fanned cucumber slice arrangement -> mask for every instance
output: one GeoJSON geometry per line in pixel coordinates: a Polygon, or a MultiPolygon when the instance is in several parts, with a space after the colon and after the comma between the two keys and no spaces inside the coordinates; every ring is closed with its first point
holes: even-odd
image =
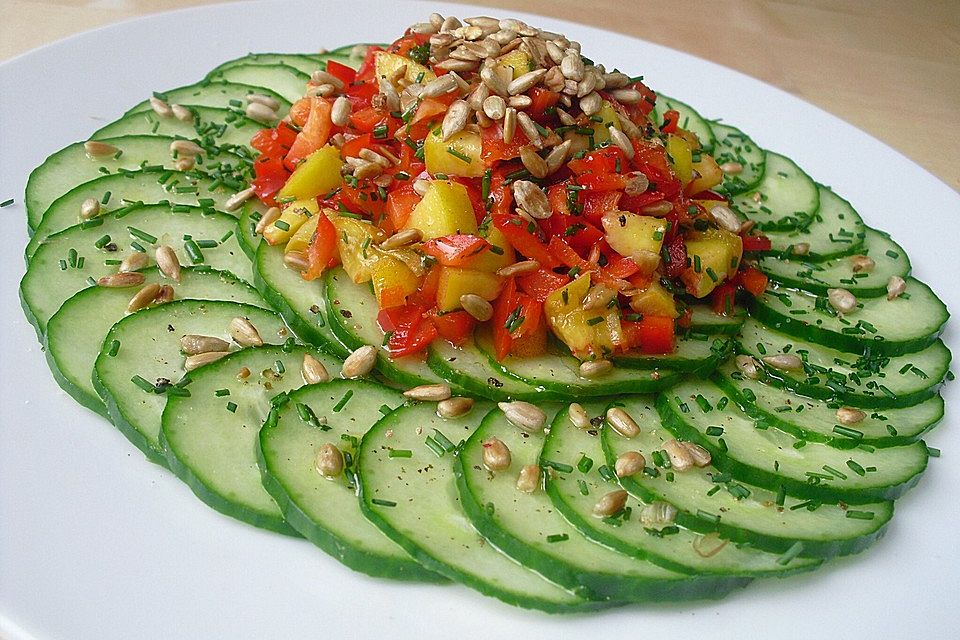
{"type": "MultiPolygon", "coordinates": [[[[35,325],[56,382],[82,405],[107,417],[150,460],[168,468],[212,508],[253,526],[304,538],[355,571],[392,580],[444,583],[452,580],[513,605],[550,612],[581,612],[616,606],[720,597],[757,579],[812,571],[834,556],[859,553],[884,534],[896,500],[916,484],[936,451],[921,440],[945,415],[940,386],[948,378],[951,355],[940,338],[949,312],[929,287],[913,277],[907,252],[888,235],[867,226],[851,204],[786,157],[760,146],[741,129],[705,117],[684,102],[660,94],[646,129],[679,126],[676,139],[689,139],[691,180],[713,170],[713,195],[687,194],[705,207],[725,195],[743,225],[738,231],[761,286],[741,290],[718,315],[718,300],[679,288],[675,348],[592,353],[605,367],[585,368],[553,334],[534,355],[495,358],[493,326],[469,312],[460,293],[431,319],[458,312],[476,330],[454,342],[436,338],[419,356],[394,357],[379,298],[396,273],[379,273],[378,289],[351,279],[344,259],[312,281],[300,276],[314,233],[294,249],[255,229],[271,205],[286,206],[293,196],[259,199],[250,187],[264,172],[250,138],[287,117],[317,71],[359,67],[371,45],[347,45],[326,53],[253,53],[222,63],[197,82],[154,94],[90,136],[53,154],[30,174],[25,195],[30,240],[20,294],[26,316],[35,325]],[[717,162],[698,165],[700,153],[711,153],[717,162]],[[670,110],[680,113],[676,123],[663,121],[670,110]]],[[[385,187],[366,193],[353,184],[362,163],[350,146],[361,132],[353,118],[336,143],[351,160],[340,190],[341,223],[366,199],[377,202],[401,231],[404,223],[385,187]]],[[[431,238],[461,233],[484,216],[478,199],[467,217],[431,238]]],[[[384,155],[379,177],[407,181],[419,199],[414,173],[396,172],[384,155]]],[[[640,326],[649,310],[617,306],[621,319],[640,326]]],[[[702,252],[687,259],[725,269],[729,259],[702,252]]],[[[566,281],[590,264],[564,265],[547,274],[566,281]]],[[[422,251],[412,269],[429,270],[439,258],[422,251]]],[[[526,307],[518,306],[502,327],[512,335],[526,307]]],[[[461,163],[468,148],[451,143],[446,160],[461,163]]],[[[607,118],[617,91],[608,87],[599,115],[607,118]]],[[[491,178],[479,179],[477,198],[490,196],[491,178]]],[[[546,293],[517,288],[544,306],[546,293]]],[[[370,120],[372,138],[385,143],[384,131],[370,120]]],[[[361,123],[368,112],[358,102],[350,107],[361,123]]],[[[508,280],[494,269],[476,278],[508,280]]],[[[649,285],[633,276],[622,287],[649,285]]],[[[302,208],[319,197],[307,189],[302,208]]]]}
{"type": "Polygon", "coordinates": [[[257,452],[264,486],[279,506],[287,522],[304,537],[350,568],[374,576],[410,581],[443,582],[445,579],[423,567],[363,516],[357,498],[356,466],[359,443],[367,429],[386,413],[402,405],[403,399],[399,393],[378,384],[356,380],[333,380],[327,383],[305,386],[289,394],[287,400],[277,405],[259,433],[257,452]],[[334,447],[342,453],[346,474],[329,477],[317,472],[317,459],[321,449],[334,447]]]}

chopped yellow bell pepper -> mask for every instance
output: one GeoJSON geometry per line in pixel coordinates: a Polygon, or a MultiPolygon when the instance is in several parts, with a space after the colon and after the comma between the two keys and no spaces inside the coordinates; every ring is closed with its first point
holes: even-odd
{"type": "Polygon", "coordinates": [[[331,145],[326,145],[311,154],[301,163],[296,168],[278,194],[280,200],[292,198],[299,200],[310,199],[326,193],[339,186],[342,182],[341,171],[342,162],[339,151],[331,145]]]}
{"type": "Polygon", "coordinates": [[[355,283],[362,283],[371,280],[371,266],[375,260],[372,248],[386,237],[384,232],[378,228],[367,222],[346,216],[340,216],[332,211],[328,213],[337,231],[337,249],[344,269],[355,283]]]}
{"type": "Polygon", "coordinates": [[[613,211],[605,214],[601,220],[608,244],[617,252],[626,257],[637,257],[637,264],[648,263],[648,254],[659,255],[667,228],[667,221],[656,217],[621,211],[613,211]]]}
{"type": "Polygon", "coordinates": [[[686,193],[693,195],[712,188],[722,182],[723,178],[723,173],[716,161],[712,156],[703,153],[700,160],[692,163],[692,167],[698,177],[695,177],[685,188],[686,193]]]}
{"type": "Polygon", "coordinates": [[[514,79],[532,70],[532,66],[530,58],[525,52],[520,49],[514,49],[514,50],[498,58],[496,66],[510,69],[512,73],[512,78],[514,79]]]}
{"type": "Polygon", "coordinates": [[[592,354],[605,355],[610,353],[625,341],[617,309],[604,308],[587,311],[582,308],[582,303],[590,288],[591,273],[585,273],[563,287],[549,294],[544,303],[545,316],[550,327],[556,336],[567,345],[576,357],[585,358],[592,354]]]}
{"type": "Polygon", "coordinates": [[[703,232],[694,232],[686,239],[686,248],[690,265],[681,275],[681,279],[686,285],[689,293],[698,298],[704,297],[725,279],[736,274],[742,255],[742,239],[737,235],[721,229],[711,229],[703,232]]]}
{"type": "Polygon", "coordinates": [[[284,249],[285,253],[293,251],[306,251],[309,246],[318,223],[318,216],[323,214],[315,214],[299,227],[287,243],[284,249]]]}
{"type": "Polygon", "coordinates": [[[415,228],[420,230],[425,240],[452,234],[474,234],[477,230],[476,217],[467,190],[463,185],[451,181],[433,180],[422,199],[413,210],[406,223],[404,228],[415,228]]]}
{"type": "Polygon", "coordinates": [[[491,224],[488,229],[485,238],[494,249],[485,251],[467,261],[466,266],[472,269],[489,272],[494,272],[517,261],[516,256],[511,245],[507,242],[506,238],[500,230],[491,224]]]}
{"type": "Polygon", "coordinates": [[[502,278],[492,273],[456,267],[440,267],[440,274],[437,293],[437,303],[439,311],[449,311],[461,308],[460,297],[465,294],[475,294],[489,301],[496,299],[500,292],[502,284],[502,278]]]}
{"type": "Polygon", "coordinates": [[[679,316],[673,294],[666,290],[657,280],[653,280],[645,289],[632,296],[630,300],[630,305],[633,310],[643,315],[660,316],[675,318],[679,316]]]}
{"type": "Polygon", "coordinates": [[[375,71],[378,78],[391,78],[402,67],[406,66],[406,71],[397,84],[397,89],[419,82],[426,83],[436,78],[435,74],[428,68],[406,57],[391,53],[383,52],[377,52],[375,62],[375,71]]]}
{"type": "Polygon", "coordinates": [[[369,267],[373,288],[380,308],[387,308],[404,304],[407,297],[418,290],[420,283],[420,279],[403,261],[373,246],[369,250],[370,262],[369,267]]]}
{"type": "Polygon", "coordinates": [[[591,125],[594,131],[594,144],[599,145],[610,141],[610,136],[608,127],[612,125],[617,129],[621,129],[620,118],[616,111],[608,101],[604,100],[600,110],[596,115],[602,119],[598,122],[592,122],[591,125]]]}
{"type": "Polygon", "coordinates": [[[434,129],[426,138],[424,144],[424,157],[427,170],[432,174],[442,174],[469,177],[481,177],[486,170],[481,158],[482,141],[479,133],[472,131],[461,131],[444,142],[434,129]]]}
{"type": "Polygon", "coordinates": [[[286,243],[291,237],[309,218],[318,213],[319,207],[315,199],[297,200],[284,205],[280,217],[264,229],[263,238],[271,245],[286,243]]]}
{"type": "Polygon", "coordinates": [[[691,147],[683,137],[673,134],[667,136],[666,150],[671,163],[674,170],[681,182],[685,186],[691,182],[693,177],[692,156],[691,147]]]}

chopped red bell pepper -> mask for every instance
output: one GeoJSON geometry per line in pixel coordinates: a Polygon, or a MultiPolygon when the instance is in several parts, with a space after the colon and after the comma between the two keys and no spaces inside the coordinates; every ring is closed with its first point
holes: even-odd
{"type": "Polygon", "coordinates": [[[336,260],[336,228],[327,216],[322,213],[316,214],[317,226],[307,250],[308,270],[302,273],[302,277],[307,280],[315,280],[336,260]]]}
{"type": "Polygon", "coordinates": [[[664,113],[662,126],[661,127],[661,132],[666,133],[672,133],[676,132],[679,123],[680,115],[677,110],[669,110],[664,113]]]}
{"type": "Polygon", "coordinates": [[[312,98],[309,114],[303,128],[300,132],[286,157],[286,162],[295,164],[308,156],[325,145],[329,139],[332,126],[331,115],[332,105],[328,100],[321,98],[312,98]]]}
{"type": "Polygon", "coordinates": [[[511,353],[516,341],[527,336],[534,336],[540,328],[543,321],[542,314],[542,304],[529,295],[518,290],[516,279],[510,278],[494,304],[494,311],[491,321],[496,359],[501,360],[511,353]]]}
{"type": "Polygon", "coordinates": [[[399,229],[403,228],[416,205],[421,201],[421,197],[413,189],[412,184],[406,184],[390,192],[388,196],[385,211],[394,228],[399,229]]]}
{"type": "Polygon", "coordinates": [[[720,315],[728,316],[733,314],[735,302],[735,296],[737,289],[736,284],[728,281],[722,283],[715,288],[711,295],[713,312],[720,315]]]}
{"type": "Polygon", "coordinates": [[[668,354],[673,352],[675,348],[674,318],[662,316],[645,316],[638,322],[632,324],[631,331],[640,344],[632,346],[638,346],[641,352],[647,354],[668,354]]]}
{"type": "Polygon", "coordinates": [[[686,268],[687,255],[683,237],[680,235],[675,235],[673,239],[666,246],[666,256],[669,260],[664,259],[664,270],[668,278],[678,278],[686,268]]]}
{"type": "Polygon", "coordinates": [[[502,232],[509,243],[514,249],[526,257],[537,261],[542,267],[550,269],[558,265],[557,260],[535,234],[536,228],[533,232],[528,227],[529,223],[516,215],[505,215],[497,214],[492,217],[494,225],[502,232]]]}
{"type": "Polygon", "coordinates": [[[766,290],[769,278],[763,273],[754,267],[749,267],[738,274],[739,281],[744,290],[756,297],[762,295],[766,290]]]}
{"type": "Polygon", "coordinates": [[[487,241],[475,235],[463,234],[458,234],[440,237],[430,240],[422,245],[422,251],[426,254],[436,258],[440,265],[453,267],[460,267],[486,249],[490,245],[487,241]]]}
{"type": "Polygon", "coordinates": [[[345,85],[349,85],[355,80],[357,73],[354,69],[335,60],[329,59],[326,64],[326,71],[341,80],[345,85]]]}
{"type": "Polygon", "coordinates": [[[542,268],[540,270],[517,277],[517,284],[521,290],[539,302],[544,302],[549,294],[570,282],[570,277],[542,268]]]}
{"type": "Polygon", "coordinates": [[[439,334],[436,325],[424,317],[426,309],[418,304],[409,303],[405,305],[380,310],[377,317],[378,324],[383,331],[389,335],[386,346],[392,357],[397,357],[411,355],[424,351],[439,334]]]}
{"type": "Polygon", "coordinates": [[[428,316],[435,326],[440,337],[457,346],[461,345],[469,339],[476,325],[476,320],[465,311],[459,310],[441,314],[435,309],[429,312],[428,316]]]}
{"type": "Polygon", "coordinates": [[[771,250],[772,246],[770,239],[765,236],[743,235],[743,252],[767,251],[771,250]]]}

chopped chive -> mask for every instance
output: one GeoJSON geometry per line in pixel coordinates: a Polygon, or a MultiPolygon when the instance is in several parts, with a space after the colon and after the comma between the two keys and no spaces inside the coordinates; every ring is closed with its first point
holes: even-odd
{"type": "Polygon", "coordinates": [[[614,471],[610,467],[606,465],[602,465],[596,469],[598,473],[605,481],[610,482],[616,479],[616,475],[614,471]]]}
{"type": "Polygon", "coordinates": [[[549,460],[541,460],[541,466],[545,468],[552,468],[561,473],[572,473],[574,468],[570,465],[563,463],[553,461],[549,460]]]}
{"type": "Polygon", "coordinates": [[[872,520],[875,516],[875,512],[849,509],[848,509],[845,514],[847,518],[865,520],[872,520]]]}
{"type": "Polygon", "coordinates": [[[231,392],[230,391],[229,389],[223,388],[221,389],[215,390],[215,393],[214,391],[216,397],[220,397],[229,396],[231,392]]]}
{"type": "Polygon", "coordinates": [[[119,340],[114,339],[111,343],[108,352],[108,356],[114,357],[118,354],[121,344],[119,340]]]}
{"type": "Polygon", "coordinates": [[[446,453],[443,447],[431,436],[427,436],[425,444],[438,458],[442,457],[446,453]]]}
{"type": "Polygon", "coordinates": [[[143,241],[149,244],[155,244],[158,238],[135,227],[129,226],[127,228],[130,235],[135,238],[143,241]]]}
{"type": "Polygon", "coordinates": [[[724,428],[717,426],[709,426],[705,431],[706,435],[711,436],[721,436],[724,432],[724,428]]]}
{"type": "Polygon", "coordinates": [[[278,219],[273,223],[275,227],[284,231],[290,231],[290,225],[286,221],[278,219]]]}
{"type": "Polygon", "coordinates": [[[847,466],[858,475],[862,477],[866,475],[866,470],[858,463],[851,459],[846,462],[847,466]]]}
{"type": "Polygon", "coordinates": [[[390,458],[412,458],[412,451],[408,449],[393,449],[389,451],[388,456],[390,458]]]}
{"type": "Polygon", "coordinates": [[[204,256],[200,248],[194,240],[188,239],[184,244],[184,248],[190,259],[193,264],[201,264],[204,260],[204,256]]]}
{"type": "Polygon", "coordinates": [[[111,238],[109,234],[105,234],[94,243],[96,248],[101,249],[111,242],[111,238]]]}
{"type": "Polygon", "coordinates": [[[786,489],[784,485],[781,485],[778,490],[776,500],[776,504],[782,507],[784,504],[786,496],[786,489]]]}
{"type": "Polygon", "coordinates": [[[220,244],[216,240],[210,239],[203,239],[196,241],[198,247],[202,249],[211,248],[215,248],[220,244]]]}
{"type": "Polygon", "coordinates": [[[587,484],[583,479],[578,479],[577,481],[580,493],[585,496],[589,495],[589,489],[587,484]]]}
{"type": "Polygon", "coordinates": [[[370,500],[373,504],[386,507],[393,507],[397,506],[397,503],[393,501],[380,499],[378,498],[374,498],[370,500]]]}
{"type": "Polygon", "coordinates": [[[446,452],[451,452],[456,449],[456,445],[451,441],[441,432],[437,429],[434,429],[434,437],[446,452]]]}
{"type": "Polygon", "coordinates": [[[783,566],[788,564],[802,553],[804,547],[802,542],[798,541],[793,544],[786,552],[777,559],[777,564],[783,566]]]}
{"type": "Polygon", "coordinates": [[[273,368],[278,375],[283,375],[285,372],[285,366],[281,360],[276,360],[273,368]]]}
{"type": "Polygon", "coordinates": [[[861,440],[864,436],[863,432],[853,429],[839,425],[835,425],[833,428],[833,432],[846,437],[856,440],[861,440]]]}
{"type": "Polygon", "coordinates": [[[593,460],[585,455],[583,455],[578,462],[577,467],[580,472],[585,473],[589,472],[593,465],[593,460]]]}
{"type": "Polygon", "coordinates": [[[12,198],[5,200],[2,202],[0,202],[0,208],[4,208],[9,206],[13,204],[15,199],[12,198]]]}
{"type": "Polygon", "coordinates": [[[227,403],[226,408],[226,409],[232,413],[235,413],[237,409],[237,404],[231,401],[227,403]]]}
{"type": "Polygon", "coordinates": [[[938,458],[942,455],[940,449],[928,446],[927,448],[927,452],[930,457],[938,458]]]}
{"type": "Polygon", "coordinates": [[[712,514],[703,510],[698,509],[696,514],[698,517],[709,521],[716,525],[720,522],[720,516],[718,515],[712,514]]]}
{"type": "Polygon", "coordinates": [[[347,391],[341,399],[337,403],[333,408],[333,411],[336,413],[340,412],[346,405],[352,397],[354,393],[352,389],[347,391]]]}
{"type": "Polygon", "coordinates": [[[565,541],[569,539],[569,535],[565,533],[560,534],[551,534],[546,537],[546,541],[549,543],[553,543],[565,541]]]}
{"type": "Polygon", "coordinates": [[[131,380],[134,384],[144,391],[152,393],[156,391],[156,387],[151,383],[139,375],[136,375],[131,378],[131,380]]]}
{"type": "Polygon", "coordinates": [[[447,147],[446,151],[447,153],[468,164],[472,162],[472,159],[468,156],[459,151],[453,147],[447,147]]]}

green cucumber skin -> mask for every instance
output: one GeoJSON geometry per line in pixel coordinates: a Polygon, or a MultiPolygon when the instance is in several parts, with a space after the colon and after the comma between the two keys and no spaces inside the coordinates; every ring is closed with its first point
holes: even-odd
{"type": "MultiPolygon", "coordinates": [[[[267,302],[278,311],[284,320],[298,337],[307,342],[338,358],[345,359],[351,352],[334,336],[326,334],[297,313],[282,293],[265,280],[262,274],[262,261],[267,258],[266,252],[279,250],[271,247],[264,242],[257,249],[253,261],[254,285],[267,302]]],[[[329,312],[325,312],[326,322],[330,326],[329,312]]]]}
{"type": "MultiPolygon", "coordinates": [[[[231,95],[241,99],[251,94],[257,94],[266,95],[275,99],[281,104],[281,111],[289,108],[290,102],[279,94],[268,88],[238,83],[224,82],[212,82],[205,80],[198,83],[182,86],[164,92],[172,102],[181,104],[185,106],[211,106],[221,108],[227,108],[231,95]],[[223,100],[210,101],[200,100],[195,104],[192,98],[208,89],[212,94],[221,89],[223,93],[223,100]]],[[[144,100],[125,112],[123,116],[151,109],[149,100],[144,100]]]]}
{"type": "MultiPolygon", "coordinates": [[[[939,310],[943,319],[938,328],[934,331],[912,339],[895,341],[860,337],[842,333],[821,327],[778,312],[762,302],[760,298],[754,298],[750,305],[750,312],[753,318],[775,330],[791,336],[842,351],[859,354],[870,352],[875,354],[894,356],[917,352],[935,343],[950,317],[946,307],[937,297],[933,296],[939,305],[939,310]]],[[[851,320],[857,320],[856,314],[851,314],[851,320]]]]}
{"type": "MultiPolygon", "coordinates": [[[[702,533],[718,532],[722,537],[737,543],[748,544],[758,549],[774,553],[786,553],[797,541],[790,538],[757,533],[746,529],[725,524],[722,520],[719,524],[712,521],[678,509],[676,524],[685,528],[702,533]]],[[[890,502],[890,510],[882,524],[869,535],[847,540],[816,541],[804,540],[801,556],[828,559],[833,557],[856,554],[866,549],[883,536],[893,515],[893,506],[890,502]]],[[[658,494],[649,490],[632,478],[621,478],[623,488],[643,501],[648,502],[659,499],[658,494]]],[[[613,466],[616,461],[616,456],[608,442],[608,437],[604,430],[603,445],[607,464],[613,466]]]]}
{"type": "Polygon", "coordinates": [[[765,152],[751,138],[735,127],[712,120],[708,122],[715,138],[714,153],[716,161],[720,164],[729,161],[736,161],[747,160],[750,154],[760,155],[759,162],[747,162],[744,166],[744,172],[733,177],[725,176],[723,182],[718,186],[717,190],[728,195],[735,195],[755,189],[763,179],[765,168],[765,152]],[[746,155],[739,153],[735,147],[739,144],[751,146],[753,148],[746,151],[746,155]],[[735,138],[740,139],[742,143],[733,143],[727,144],[727,140],[735,138]],[[744,173],[752,177],[748,180],[743,179],[744,173]]]}
{"type": "Polygon", "coordinates": [[[623,368],[643,370],[656,369],[663,366],[675,371],[680,371],[693,376],[704,378],[708,377],[729,357],[733,350],[733,341],[729,339],[723,339],[719,337],[711,336],[721,341],[722,347],[709,357],[701,360],[667,360],[653,356],[638,356],[622,357],[614,356],[610,359],[615,365],[623,368]]]}
{"type": "Polygon", "coordinates": [[[252,136],[266,125],[236,114],[228,110],[209,107],[191,107],[197,117],[192,122],[183,122],[173,118],[161,118],[151,111],[134,113],[123,117],[100,128],[89,137],[93,140],[138,134],[163,136],[167,135],[180,136],[193,139],[199,137],[211,140],[216,144],[226,146],[235,145],[248,147],[252,136]],[[226,125],[221,136],[206,132],[201,136],[197,126],[204,127],[211,124],[219,126],[226,125]],[[235,115],[235,120],[227,123],[225,118],[231,115],[235,115]],[[238,122],[242,123],[241,127],[235,126],[238,122]]]}
{"type": "Polygon", "coordinates": [[[805,242],[810,245],[809,251],[804,257],[804,261],[817,263],[861,253],[866,235],[865,225],[856,210],[845,200],[824,185],[817,185],[820,201],[820,207],[816,214],[818,221],[803,229],[795,229],[787,231],[765,231],[764,234],[772,241],[772,249],[761,254],[776,259],[793,256],[792,248],[796,243],[805,242]],[[843,239],[838,236],[842,229],[848,234],[843,239]],[[835,227],[833,223],[842,224],[835,227]],[[829,221],[826,215],[830,214],[829,221]]]}
{"type": "Polygon", "coordinates": [[[147,460],[160,466],[166,468],[168,463],[163,453],[155,448],[146,437],[130,424],[128,420],[124,417],[114,396],[108,391],[94,371],[92,378],[93,387],[103,402],[106,408],[107,416],[114,425],[127,439],[142,452],[147,460]]]}
{"type": "MultiPolygon", "coordinates": [[[[544,394],[543,390],[517,381],[517,386],[525,390],[505,392],[500,389],[505,384],[501,382],[499,387],[488,380],[483,381],[452,368],[448,362],[431,347],[428,356],[427,363],[431,370],[440,377],[465,391],[468,395],[480,397],[495,401],[508,401],[512,400],[539,401],[550,396],[544,394]]],[[[491,369],[490,374],[498,373],[491,369]]],[[[491,376],[499,382],[499,378],[491,376]]],[[[514,382],[512,379],[506,382],[514,382]]]]}
{"type": "Polygon", "coordinates": [[[484,424],[500,411],[495,409],[488,414],[454,461],[454,472],[461,503],[472,524],[485,539],[502,552],[558,584],[587,599],[625,603],[656,601],[661,599],[678,600],[709,598],[719,599],[734,589],[746,586],[751,579],[736,576],[708,577],[691,575],[686,570],[682,579],[662,580],[588,571],[574,567],[541,551],[502,529],[487,512],[477,499],[470,485],[464,465],[464,453],[484,437],[484,424]]]}
{"type": "Polygon", "coordinates": [[[717,372],[711,379],[716,384],[748,415],[756,420],[761,420],[801,440],[823,443],[841,449],[850,449],[862,444],[879,448],[905,445],[915,442],[938,425],[944,415],[944,408],[942,400],[938,416],[924,425],[923,429],[910,436],[896,436],[866,437],[856,440],[838,435],[826,435],[785,420],[776,414],[763,410],[745,396],[721,373],[717,372]]]}
{"type": "Polygon", "coordinates": [[[734,458],[726,453],[712,441],[690,425],[674,409],[672,403],[665,395],[659,395],[656,401],[656,408],[665,427],[679,439],[693,442],[710,451],[713,465],[720,471],[730,473],[735,479],[776,492],[782,486],[790,496],[834,504],[841,502],[849,504],[866,504],[879,501],[897,499],[918,483],[927,465],[926,457],[922,466],[907,480],[896,485],[882,486],[866,489],[844,490],[818,484],[813,484],[784,476],[734,458]]]}

